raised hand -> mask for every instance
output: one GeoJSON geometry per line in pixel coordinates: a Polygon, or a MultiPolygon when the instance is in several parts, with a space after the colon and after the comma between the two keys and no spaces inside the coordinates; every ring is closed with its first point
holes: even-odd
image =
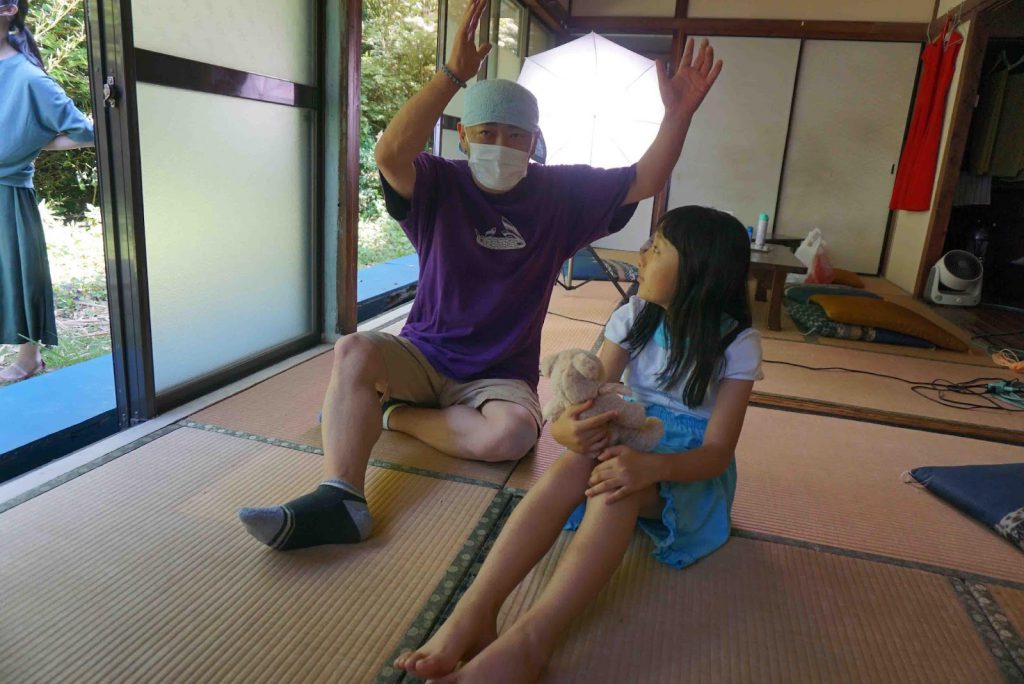
{"type": "Polygon", "coordinates": [[[487,4],[487,0],[471,0],[467,8],[457,32],[453,46],[447,62],[448,67],[460,80],[467,81],[475,76],[479,70],[485,58],[491,49],[491,43],[484,43],[478,47],[476,43],[476,35],[481,16],[487,4]]]}
{"type": "Polygon", "coordinates": [[[697,110],[717,78],[722,68],[723,62],[714,60],[714,51],[707,39],[703,39],[695,61],[693,57],[694,49],[694,38],[688,38],[682,56],[673,76],[669,77],[666,73],[664,60],[657,60],[657,68],[660,92],[667,116],[672,115],[690,116],[697,110]]]}

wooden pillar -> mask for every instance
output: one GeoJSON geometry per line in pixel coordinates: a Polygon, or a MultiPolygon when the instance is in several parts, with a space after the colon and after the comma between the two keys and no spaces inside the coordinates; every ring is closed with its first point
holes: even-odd
{"type": "Polygon", "coordinates": [[[337,276],[336,289],[338,316],[335,333],[347,334],[355,331],[357,324],[357,290],[359,202],[359,184],[361,51],[362,0],[345,0],[343,10],[343,27],[341,58],[343,75],[341,117],[341,153],[339,161],[339,193],[341,204],[338,217],[337,250],[337,276]]]}

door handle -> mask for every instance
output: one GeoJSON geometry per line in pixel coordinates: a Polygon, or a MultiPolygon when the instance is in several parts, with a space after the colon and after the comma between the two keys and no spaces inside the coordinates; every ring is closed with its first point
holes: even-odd
{"type": "Polygon", "coordinates": [[[112,109],[117,107],[120,93],[113,76],[107,76],[103,88],[103,101],[105,106],[112,109]]]}

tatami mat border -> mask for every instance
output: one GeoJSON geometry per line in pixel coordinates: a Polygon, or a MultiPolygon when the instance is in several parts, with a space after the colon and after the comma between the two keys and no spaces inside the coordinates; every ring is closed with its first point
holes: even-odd
{"type": "Polygon", "coordinates": [[[998,664],[1007,681],[1017,683],[1024,682],[1024,671],[1019,668],[1007,645],[1001,638],[991,623],[987,613],[981,606],[971,588],[967,583],[955,578],[948,579],[953,589],[979,635],[998,664]]]}
{"type": "Polygon", "coordinates": [[[1024,431],[1015,431],[998,427],[984,426],[886,411],[858,406],[788,396],[763,393],[755,391],[751,395],[750,406],[797,413],[823,416],[900,428],[955,436],[1024,447],[1024,431]]]}
{"type": "Polygon", "coordinates": [[[979,609],[987,620],[1018,669],[1024,679],[1024,641],[1002,609],[995,598],[984,584],[976,582],[965,582],[964,587],[973,597],[979,609]]]}
{"type": "Polygon", "coordinates": [[[6,501],[0,502],[0,514],[5,512],[34,498],[93,470],[183,427],[176,423],[165,427],[147,435],[65,473],[19,495],[6,501]]]}
{"type": "MultiPolygon", "coordinates": [[[[730,536],[799,547],[814,551],[846,556],[863,560],[914,569],[953,578],[1003,586],[1024,591],[1024,582],[1020,582],[973,573],[949,567],[923,563],[880,554],[876,554],[802,540],[789,537],[747,530],[733,527],[730,536]]],[[[528,491],[523,489],[507,487],[503,490],[511,495],[522,498],[528,491]]]]}
{"type": "MultiPolygon", "coordinates": [[[[980,637],[1008,681],[1017,684],[1024,683],[1024,643],[984,584],[963,579],[964,572],[954,576],[954,570],[800,541],[777,536],[734,530],[732,535],[769,543],[780,543],[820,552],[832,553],[870,562],[898,565],[910,569],[945,575],[980,637]]],[[[393,654],[392,660],[405,650],[413,649],[424,643],[449,616],[454,606],[475,578],[485,557],[523,494],[505,488],[498,494],[446,577],[432,595],[393,654]]],[[[419,680],[393,668],[388,663],[377,677],[377,684],[411,683],[419,680]]],[[[984,578],[988,581],[1016,587],[1019,583],[984,578]]]]}
{"type": "MultiPolygon", "coordinates": [[[[207,431],[294,450],[314,455],[323,455],[323,450],[320,448],[276,438],[272,438],[215,425],[188,420],[179,421],[179,426],[192,428],[207,431]]],[[[500,484],[468,477],[398,464],[371,458],[368,464],[379,468],[394,470],[410,474],[457,482],[492,489],[502,489],[500,484]]]]}
{"type": "Polygon", "coordinates": [[[414,620],[374,680],[375,684],[392,684],[415,681],[405,671],[396,669],[391,664],[404,651],[414,649],[423,644],[444,620],[464,588],[471,581],[497,533],[503,525],[514,497],[504,491],[498,491],[484,514],[448,569],[444,577],[431,594],[423,608],[414,620]]]}
{"type": "Polygon", "coordinates": [[[944,566],[935,565],[878,554],[865,552],[776,535],[732,527],[731,536],[800,547],[813,551],[845,556],[858,559],[918,570],[951,578],[994,584],[1011,588],[1024,590],[1024,582],[1020,582],[973,573],[944,566]]]}

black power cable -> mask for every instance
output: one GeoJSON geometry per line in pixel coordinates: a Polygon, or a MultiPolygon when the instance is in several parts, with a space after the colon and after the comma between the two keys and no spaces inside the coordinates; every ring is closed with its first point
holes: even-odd
{"type": "Polygon", "coordinates": [[[908,384],[913,392],[923,398],[943,406],[965,410],[984,409],[1003,411],[1010,413],[1024,413],[1024,408],[1008,407],[1001,404],[993,397],[996,393],[988,384],[996,382],[1007,382],[1014,391],[1024,395],[1024,381],[1014,380],[1008,381],[1003,378],[977,378],[960,383],[942,379],[927,381],[910,380],[896,376],[870,371],[840,367],[815,367],[789,362],[764,359],[764,363],[789,366],[814,371],[834,371],[868,375],[896,381],[908,384]],[[949,398],[950,395],[976,398],[983,403],[976,403],[949,398]],[[932,391],[938,396],[927,396],[932,391]]]}
{"type": "Polygon", "coordinates": [[[562,314],[557,313],[549,310],[547,313],[551,315],[570,320],[583,323],[604,327],[605,324],[585,319],[576,318],[562,314]]]}

